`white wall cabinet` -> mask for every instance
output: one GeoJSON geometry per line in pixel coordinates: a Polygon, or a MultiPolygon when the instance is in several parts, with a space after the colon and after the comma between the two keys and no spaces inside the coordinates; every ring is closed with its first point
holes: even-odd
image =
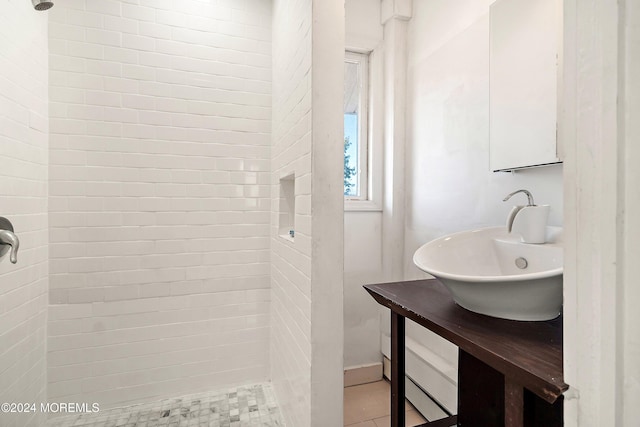
{"type": "Polygon", "coordinates": [[[490,166],[493,171],[509,170],[551,164],[560,162],[556,147],[558,57],[560,14],[560,6],[557,0],[498,0],[490,6],[490,166]]]}

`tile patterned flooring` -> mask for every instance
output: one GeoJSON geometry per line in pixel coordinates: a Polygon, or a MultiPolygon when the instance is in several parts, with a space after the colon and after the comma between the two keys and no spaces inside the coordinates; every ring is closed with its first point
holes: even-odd
{"type": "Polygon", "coordinates": [[[96,413],[51,419],[46,426],[50,427],[152,427],[156,426],[179,427],[279,427],[283,425],[273,390],[270,384],[257,384],[163,400],[158,402],[142,404],[102,411],[96,413]]]}
{"type": "MultiPolygon", "coordinates": [[[[154,402],[107,410],[96,413],[54,418],[48,422],[47,427],[153,427],[157,426],[178,427],[284,427],[271,385],[267,383],[191,395],[154,402]]],[[[344,427],[390,427],[390,386],[388,381],[383,380],[371,383],[344,388],[344,427]]],[[[406,426],[411,427],[427,422],[410,403],[406,401],[406,426]]]]}
{"type": "MultiPolygon", "coordinates": [[[[388,381],[383,380],[372,383],[348,387],[344,388],[344,427],[390,427],[390,385],[388,381]]],[[[427,421],[408,401],[405,402],[406,418],[406,426],[410,427],[423,424],[427,421]]]]}

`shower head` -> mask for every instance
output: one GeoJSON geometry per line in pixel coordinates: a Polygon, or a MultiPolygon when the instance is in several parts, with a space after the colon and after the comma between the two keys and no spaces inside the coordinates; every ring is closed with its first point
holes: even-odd
{"type": "Polygon", "coordinates": [[[53,5],[53,1],[43,0],[31,0],[33,5],[36,10],[40,11],[44,11],[49,9],[54,6],[53,5]]]}

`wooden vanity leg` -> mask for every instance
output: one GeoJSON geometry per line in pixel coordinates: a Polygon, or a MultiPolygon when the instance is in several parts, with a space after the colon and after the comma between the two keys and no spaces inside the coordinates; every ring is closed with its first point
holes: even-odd
{"type": "Polygon", "coordinates": [[[522,427],[524,418],[524,408],[523,387],[509,378],[505,377],[504,393],[505,393],[504,399],[505,409],[505,427],[522,427]]]}
{"type": "Polygon", "coordinates": [[[504,401],[505,397],[504,376],[499,372],[460,348],[458,363],[458,424],[467,427],[505,427],[505,420],[504,401]]]}
{"type": "Polygon", "coordinates": [[[405,411],[404,407],[405,393],[405,318],[391,310],[391,427],[405,427],[405,411]]]}

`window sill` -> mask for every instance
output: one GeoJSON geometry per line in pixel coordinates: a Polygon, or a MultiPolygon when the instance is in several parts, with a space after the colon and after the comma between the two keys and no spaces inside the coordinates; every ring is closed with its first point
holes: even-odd
{"type": "Polygon", "coordinates": [[[382,212],[382,206],[370,200],[352,200],[344,199],[344,212],[355,212],[359,211],[366,212],[382,212]]]}

